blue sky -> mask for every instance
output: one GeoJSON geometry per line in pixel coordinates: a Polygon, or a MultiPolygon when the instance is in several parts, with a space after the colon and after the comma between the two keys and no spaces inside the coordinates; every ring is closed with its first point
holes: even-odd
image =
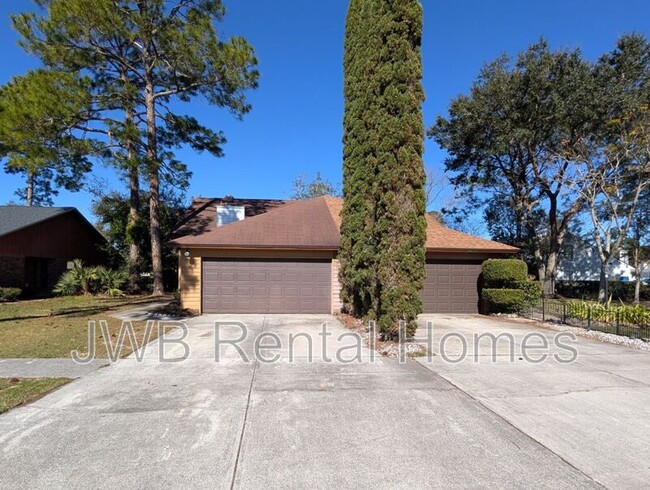
{"type": "MultiPolygon", "coordinates": [[[[310,1],[306,0],[224,0],[229,14],[220,28],[225,35],[243,35],[256,48],[261,76],[259,89],[249,94],[254,110],[241,121],[234,120],[227,112],[211,107],[199,99],[187,106],[188,111],[210,127],[223,130],[228,138],[225,157],[220,159],[190,151],[179,151],[178,156],[189,164],[194,174],[187,197],[231,194],[237,197],[287,198],[296,174],[321,172],[325,178],[338,183],[341,179],[341,143],[343,108],[342,87],[342,64],[344,25],[347,0],[310,1]]],[[[424,83],[427,99],[424,108],[425,124],[430,127],[437,115],[445,113],[451,99],[468,90],[482,65],[503,53],[516,54],[544,35],[555,49],[580,47],[588,58],[594,58],[611,49],[619,35],[632,31],[649,34],[650,2],[642,0],[540,0],[536,1],[510,0],[423,0],[425,16],[423,51],[424,83]]],[[[18,38],[10,24],[9,13],[32,8],[30,0],[13,0],[0,3],[0,41],[3,52],[0,67],[0,84],[38,65],[37,61],[24,53],[16,44],[18,38]]],[[[88,216],[91,196],[84,192],[71,194],[62,191],[54,204],[76,206],[88,216]]],[[[428,140],[424,162],[441,176],[445,154],[428,140]]],[[[3,174],[0,178],[0,204],[15,199],[12,192],[23,183],[15,177],[3,174]]],[[[123,187],[110,169],[97,167],[95,173],[117,190],[123,187]]]]}

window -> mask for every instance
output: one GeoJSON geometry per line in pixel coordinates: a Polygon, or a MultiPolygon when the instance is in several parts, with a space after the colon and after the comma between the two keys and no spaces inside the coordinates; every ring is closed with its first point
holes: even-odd
{"type": "Polygon", "coordinates": [[[245,206],[223,205],[218,205],[217,208],[217,226],[219,227],[236,222],[243,220],[245,217],[245,206]]]}

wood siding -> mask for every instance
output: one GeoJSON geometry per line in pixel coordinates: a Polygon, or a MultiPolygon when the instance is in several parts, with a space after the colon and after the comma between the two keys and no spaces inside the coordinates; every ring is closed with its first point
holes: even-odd
{"type": "Polygon", "coordinates": [[[99,233],[76,212],[69,212],[45,221],[0,237],[0,256],[9,257],[30,257],[71,260],[79,258],[89,265],[102,265],[106,263],[106,254],[102,249],[104,242],[99,233]]]}
{"type": "Polygon", "coordinates": [[[331,266],[331,309],[332,314],[340,313],[342,309],[341,292],[341,288],[339,280],[340,262],[338,259],[333,259],[331,266]]]}
{"type": "Polygon", "coordinates": [[[197,312],[201,312],[201,277],[202,261],[201,257],[184,257],[182,253],[179,256],[179,278],[180,298],[182,307],[197,312]]]}

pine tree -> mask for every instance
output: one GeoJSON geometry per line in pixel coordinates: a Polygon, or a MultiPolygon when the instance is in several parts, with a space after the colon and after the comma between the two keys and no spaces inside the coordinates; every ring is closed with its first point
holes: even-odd
{"type": "Polygon", "coordinates": [[[226,13],[221,0],[35,0],[44,10],[43,14],[27,13],[12,17],[14,25],[23,38],[21,45],[28,51],[38,56],[49,68],[88,74],[101,97],[99,103],[103,111],[101,123],[121,148],[120,163],[128,174],[133,200],[130,208],[134,211],[129,230],[137,224],[139,166],[149,185],[149,232],[151,240],[151,267],[153,274],[153,295],[163,294],[162,235],[160,221],[160,189],[166,180],[187,184],[188,168],[174,157],[174,149],[187,145],[198,151],[208,151],[216,156],[222,156],[225,139],[221,132],[210,129],[191,116],[179,114],[179,103],[201,97],[213,107],[223,107],[237,117],[243,117],[251,108],[246,99],[246,91],[257,86],[258,75],[253,48],[242,38],[222,39],[216,25],[226,13]],[[119,114],[120,121],[113,120],[110,114],[119,114]]]}
{"type": "Polygon", "coordinates": [[[414,333],[416,315],[421,312],[420,294],[424,277],[426,223],[425,218],[425,174],[422,159],[424,129],[421,110],[423,100],[421,59],[422,11],[418,0],[351,0],[347,19],[345,55],[344,186],[344,202],[341,231],[341,279],[344,300],[356,315],[376,318],[384,335],[395,337],[400,319],[407,322],[407,333],[414,333]]]}

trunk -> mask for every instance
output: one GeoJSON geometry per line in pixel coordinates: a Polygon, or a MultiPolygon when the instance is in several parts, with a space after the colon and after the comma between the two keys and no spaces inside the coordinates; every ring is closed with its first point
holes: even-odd
{"type": "Polygon", "coordinates": [[[155,296],[164,295],[162,256],[162,247],[160,233],[159,206],[159,186],[160,188],[159,164],[157,154],[156,127],[156,121],[154,91],[153,84],[149,75],[146,80],[145,93],[147,127],[147,149],[149,188],[150,192],[149,200],[151,251],[153,282],[153,289],[152,294],[155,296]]]}
{"type": "MultiPolygon", "coordinates": [[[[138,226],[139,218],[140,199],[139,188],[139,175],[137,163],[129,159],[130,163],[129,176],[129,188],[130,192],[128,229],[133,230],[138,226]]],[[[141,253],[140,248],[139,237],[131,235],[130,239],[129,252],[129,288],[131,292],[139,292],[140,288],[139,262],[141,253]]]]}
{"type": "Polygon", "coordinates": [[[30,172],[29,172],[27,176],[26,197],[26,205],[31,207],[32,205],[33,207],[34,185],[34,174],[30,172]]]}
{"type": "Polygon", "coordinates": [[[608,287],[607,269],[608,265],[604,260],[601,264],[600,271],[599,289],[598,298],[599,303],[603,304],[607,303],[609,294],[608,287]]]}
{"type": "MultiPolygon", "coordinates": [[[[634,304],[637,305],[640,303],[641,277],[643,272],[640,259],[639,252],[639,247],[635,246],[632,253],[633,257],[633,265],[635,276],[634,304]]],[[[636,236],[637,240],[637,245],[640,241],[640,238],[636,236]]]]}
{"type": "Polygon", "coordinates": [[[557,251],[551,251],[548,255],[544,269],[545,269],[545,276],[543,286],[543,290],[546,296],[551,296],[555,295],[555,279],[556,275],[558,258],[559,254],[557,251]]]}
{"type": "MultiPolygon", "coordinates": [[[[127,166],[129,177],[129,212],[127,228],[127,237],[129,241],[129,292],[136,293],[140,292],[140,269],[139,265],[141,253],[140,234],[134,231],[139,227],[140,215],[139,164],[136,154],[135,142],[129,136],[126,142],[127,158],[127,166]]],[[[134,124],[134,111],[130,102],[125,103],[125,126],[127,130],[127,134],[130,135],[134,124]]],[[[125,85],[128,83],[128,78],[126,73],[122,70],[121,78],[125,85]]]]}
{"type": "Polygon", "coordinates": [[[562,228],[562,221],[558,219],[558,199],[559,189],[555,192],[546,192],[549,199],[549,209],[548,213],[549,221],[549,232],[548,254],[546,258],[545,270],[546,274],[543,286],[543,291],[546,296],[555,296],[555,279],[558,259],[562,244],[564,235],[562,228]]]}

